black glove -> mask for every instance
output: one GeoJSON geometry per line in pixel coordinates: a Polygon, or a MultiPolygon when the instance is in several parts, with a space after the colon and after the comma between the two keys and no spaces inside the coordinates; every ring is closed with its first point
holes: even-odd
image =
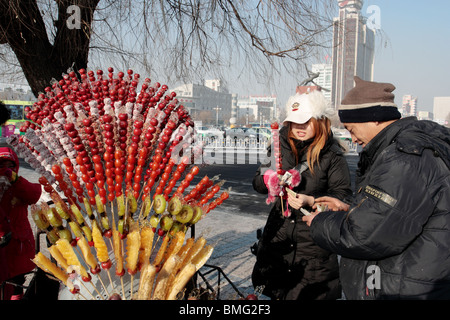
{"type": "Polygon", "coordinates": [[[4,235],[4,236],[0,238],[0,248],[2,248],[6,246],[10,241],[12,236],[10,231],[9,233],[8,231],[8,233],[4,235]]]}

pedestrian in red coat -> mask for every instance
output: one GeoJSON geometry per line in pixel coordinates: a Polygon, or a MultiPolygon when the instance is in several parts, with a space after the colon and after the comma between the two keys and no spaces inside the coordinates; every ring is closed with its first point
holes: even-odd
{"type": "Polygon", "coordinates": [[[7,280],[19,286],[14,286],[6,283],[4,290],[4,300],[19,300],[23,294],[22,286],[25,280],[25,274],[33,270],[35,266],[31,260],[35,255],[35,242],[33,232],[28,217],[28,206],[37,202],[40,198],[42,190],[40,184],[28,182],[25,178],[18,176],[19,166],[19,160],[15,152],[11,148],[2,147],[0,150],[0,284],[7,280]]]}

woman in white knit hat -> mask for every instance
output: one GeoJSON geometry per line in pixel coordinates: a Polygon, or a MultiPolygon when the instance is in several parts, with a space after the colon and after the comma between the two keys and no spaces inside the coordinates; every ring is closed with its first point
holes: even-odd
{"type": "Polygon", "coordinates": [[[348,166],[339,143],[332,136],[330,118],[334,112],[320,91],[293,95],[287,103],[287,116],[279,133],[281,159],[283,172],[287,171],[300,178],[292,189],[295,193],[289,193],[281,199],[275,191],[280,175],[269,167],[270,164],[261,166],[254,177],[253,186],[257,192],[268,194],[274,202],[262,235],[258,244],[257,259],[252,276],[254,287],[264,287],[263,294],[273,299],[299,300],[326,299],[337,299],[341,297],[341,288],[339,280],[339,269],[336,255],[317,246],[312,240],[309,229],[302,219],[303,215],[302,210],[311,211],[316,197],[328,195],[343,200],[351,195],[351,184],[348,166]]]}

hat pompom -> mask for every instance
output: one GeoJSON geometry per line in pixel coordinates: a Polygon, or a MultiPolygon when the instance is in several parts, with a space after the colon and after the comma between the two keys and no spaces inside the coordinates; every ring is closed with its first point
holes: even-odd
{"type": "Polygon", "coordinates": [[[329,118],[333,116],[335,113],[334,109],[331,107],[331,103],[325,97],[321,92],[316,90],[317,91],[311,91],[313,92],[307,94],[309,100],[313,107],[312,110],[312,117],[319,119],[325,117],[329,118]]]}
{"type": "Polygon", "coordinates": [[[310,92],[301,94],[297,93],[289,98],[286,104],[286,110],[287,118],[283,121],[286,122],[305,123],[311,118],[320,119],[325,117],[329,118],[333,116],[335,112],[330,103],[325,97],[322,92],[316,90],[310,92]]]}

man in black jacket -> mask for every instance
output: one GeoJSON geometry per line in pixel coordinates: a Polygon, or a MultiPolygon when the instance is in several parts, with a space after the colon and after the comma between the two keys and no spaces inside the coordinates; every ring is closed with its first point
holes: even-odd
{"type": "Polygon", "coordinates": [[[319,213],[303,218],[311,228],[312,238],[319,246],[341,255],[340,273],[343,290],[347,299],[450,299],[450,130],[431,121],[419,121],[413,117],[400,119],[400,114],[395,106],[392,92],[395,88],[392,84],[368,82],[355,77],[355,87],[344,97],[339,110],[340,119],[352,136],[353,141],[363,146],[356,176],[356,191],[351,206],[329,197],[316,200],[316,204],[326,203],[331,211],[319,213]]]}

